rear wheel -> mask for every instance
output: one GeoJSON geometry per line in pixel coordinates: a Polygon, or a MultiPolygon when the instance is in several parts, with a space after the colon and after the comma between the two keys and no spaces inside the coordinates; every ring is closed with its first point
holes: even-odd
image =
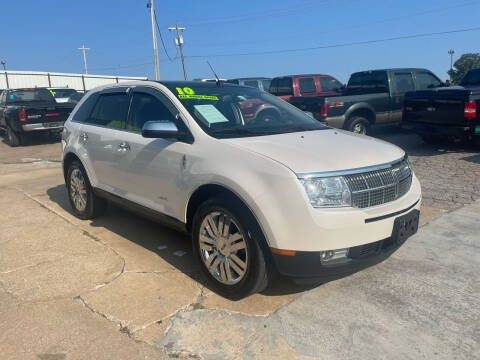
{"type": "Polygon", "coordinates": [[[81,219],[92,219],[103,214],[106,211],[107,201],[99,197],[94,194],[86,172],[82,165],[77,161],[73,161],[68,168],[67,179],[67,187],[70,203],[76,216],[81,219]]]}
{"type": "Polygon", "coordinates": [[[20,134],[16,132],[9,126],[7,126],[6,129],[6,138],[8,145],[12,147],[16,147],[22,144],[23,140],[23,136],[20,134]]]}
{"type": "Polygon", "coordinates": [[[272,268],[269,251],[260,228],[252,214],[240,201],[217,198],[213,198],[202,204],[195,215],[193,225],[192,238],[194,251],[202,272],[208,283],[214,291],[227,298],[235,300],[263,290],[267,285],[272,273],[272,268]]]}
{"type": "Polygon", "coordinates": [[[347,124],[346,129],[352,132],[365,135],[369,133],[370,127],[370,123],[367,118],[361,117],[356,116],[351,118],[350,118],[347,124]]]}

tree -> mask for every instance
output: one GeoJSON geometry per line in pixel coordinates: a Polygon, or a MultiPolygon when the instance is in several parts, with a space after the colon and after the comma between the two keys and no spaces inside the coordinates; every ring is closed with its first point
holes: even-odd
{"type": "Polygon", "coordinates": [[[451,77],[453,83],[458,85],[468,71],[475,68],[480,68],[480,53],[468,53],[466,54],[462,54],[460,58],[454,63],[454,69],[447,72],[451,77]]]}

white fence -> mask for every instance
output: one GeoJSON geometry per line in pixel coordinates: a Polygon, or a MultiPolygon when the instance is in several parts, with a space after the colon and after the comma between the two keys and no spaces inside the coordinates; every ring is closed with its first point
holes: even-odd
{"type": "Polygon", "coordinates": [[[96,75],[89,75],[70,73],[41,72],[33,71],[8,71],[0,71],[0,89],[15,88],[40,87],[68,87],[80,91],[86,91],[98,86],[113,83],[118,83],[123,81],[142,80],[146,80],[146,77],[132,77],[118,76],[96,75]]]}

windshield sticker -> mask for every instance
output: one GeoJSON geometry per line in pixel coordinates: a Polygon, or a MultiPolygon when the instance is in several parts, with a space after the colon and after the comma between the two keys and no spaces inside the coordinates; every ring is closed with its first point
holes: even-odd
{"type": "Polygon", "coordinates": [[[194,90],[192,88],[188,87],[180,88],[181,87],[176,87],[179,99],[190,99],[211,100],[218,100],[218,96],[200,95],[196,95],[194,90]]]}
{"type": "Polygon", "coordinates": [[[210,100],[218,100],[218,98],[217,96],[201,95],[178,95],[178,98],[181,99],[193,99],[210,100]]]}
{"type": "Polygon", "coordinates": [[[216,123],[230,122],[229,121],[214,105],[194,105],[195,110],[205,122],[209,125],[216,123]]]}
{"type": "Polygon", "coordinates": [[[55,96],[56,92],[52,90],[49,90],[52,95],[55,96]]]}
{"type": "Polygon", "coordinates": [[[10,94],[10,99],[14,99],[15,98],[14,94],[10,94]]]}

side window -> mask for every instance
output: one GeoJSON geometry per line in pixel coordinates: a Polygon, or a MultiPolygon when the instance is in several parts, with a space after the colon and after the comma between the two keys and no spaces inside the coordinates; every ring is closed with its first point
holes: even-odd
{"type": "Polygon", "coordinates": [[[261,80],[262,82],[263,87],[264,91],[269,91],[270,86],[271,82],[271,80],[267,80],[269,79],[265,80],[261,80]]]}
{"type": "Polygon", "coordinates": [[[322,92],[332,92],[340,90],[342,88],[342,84],[340,82],[333,78],[329,77],[319,77],[319,79],[321,87],[322,92]]]}
{"type": "Polygon", "coordinates": [[[130,115],[127,124],[127,129],[137,131],[141,131],[142,128],[145,122],[150,121],[161,121],[166,120],[174,122],[178,125],[178,123],[174,116],[170,111],[159,99],[152,95],[138,92],[139,93],[134,93],[132,101],[130,115]]]}
{"type": "Polygon", "coordinates": [[[278,89],[277,90],[278,84],[278,80],[279,79],[275,78],[271,81],[269,88],[268,87],[268,92],[269,92],[274,95],[277,95],[278,89]]]}
{"type": "Polygon", "coordinates": [[[5,102],[5,97],[6,91],[1,91],[0,94],[0,104],[4,104],[5,102]]]}
{"type": "Polygon", "coordinates": [[[414,90],[414,84],[413,80],[412,75],[411,73],[395,73],[394,76],[394,80],[396,91],[399,93],[403,93],[405,92],[414,90]]]}
{"type": "Polygon", "coordinates": [[[285,77],[283,78],[279,78],[278,80],[277,87],[277,91],[276,95],[293,95],[292,78],[290,77],[285,77]]]}
{"type": "Polygon", "coordinates": [[[101,94],[90,117],[85,121],[92,124],[115,128],[123,129],[127,114],[129,102],[128,94],[124,93],[110,93],[105,94],[101,94]]]}
{"type": "Polygon", "coordinates": [[[244,85],[247,86],[258,88],[259,88],[259,86],[258,81],[254,80],[246,80],[245,82],[244,80],[244,85]]]}
{"type": "Polygon", "coordinates": [[[93,94],[87,98],[80,107],[75,113],[73,119],[71,120],[78,122],[83,122],[87,121],[88,116],[91,114],[93,106],[94,106],[98,98],[98,94],[93,94]]]}
{"type": "Polygon", "coordinates": [[[416,77],[418,88],[419,89],[427,89],[441,86],[441,82],[434,76],[430,73],[426,72],[418,72],[416,73],[416,77]]]}
{"type": "Polygon", "coordinates": [[[300,78],[299,81],[300,93],[312,93],[316,92],[316,88],[314,78],[300,78]]]}

